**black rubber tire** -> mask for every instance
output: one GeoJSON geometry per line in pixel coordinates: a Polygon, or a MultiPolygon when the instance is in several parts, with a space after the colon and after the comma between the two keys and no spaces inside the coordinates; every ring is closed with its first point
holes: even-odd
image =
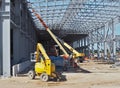
{"type": "Polygon", "coordinates": [[[47,82],[49,80],[49,76],[45,73],[43,73],[40,75],[40,79],[45,82],[47,82]]]}
{"type": "Polygon", "coordinates": [[[85,58],[79,58],[80,63],[83,63],[84,59],[85,58]]]}
{"type": "Polygon", "coordinates": [[[28,77],[31,79],[35,79],[35,71],[34,70],[30,70],[28,73],[28,77]]]}

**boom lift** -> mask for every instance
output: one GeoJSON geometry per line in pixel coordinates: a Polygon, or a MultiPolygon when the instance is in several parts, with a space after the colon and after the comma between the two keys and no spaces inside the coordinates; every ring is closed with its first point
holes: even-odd
{"type": "Polygon", "coordinates": [[[78,58],[80,58],[80,62],[84,61],[83,60],[83,57],[86,55],[84,53],[80,53],[73,48],[68,44],[53,34],[51,31],[42,19],[38,13],[37,14],[33,8],[32,11],[42,24],[45,28],[46,30],[54,40],[58,45],[63,52],[64,53],[63,57],[66,58],[72,58],[70,57],[71,55],[68,54],[61,44],[61,43],[68,49],[72,52],[72,57],[73,59],[78,58]]]}
{"type": "Polygon", "coordinates": [[[56,37],[60,42],[60,43],[66,47],[66,48],[72,52],[72,58],[75,59],[77,58],[81,61],[79,62],[83,62],[83,61],[85,54],[84,53],[80,53],[69,45],[69,44],[65,42],[61,39],[57,37],[56,37]]]}
{"type": "Polygon", "coordinates": [[[28,75],[30,79],[34,79],[36,75],[41,77],[39,78],[43,81],[47,81],[52,78],[53,79],[55,79],[62,80],[66,78],[64,76],[60,74],[55,71],[55,67],[54,63],[52,63],[45,50],[41,43],[37,43],[37,49],[35,53],[33,55],[33,60],[34,58],[36,63],[35,64],[34,70],[30,70],[28,74],[28,75]]]}
{"type": "Polygon", "coordinates": [[[45,28],[46,30],[54,40],[63,52],[64,53],[64,57],[67,58],[69,58],[69,55],[66,51],[61,44],[57,39],[55,35],[53,34],[49,28],[42,19],[38,13],[37,14],[33,8],[32,11],[42,24],[45,28]]]}

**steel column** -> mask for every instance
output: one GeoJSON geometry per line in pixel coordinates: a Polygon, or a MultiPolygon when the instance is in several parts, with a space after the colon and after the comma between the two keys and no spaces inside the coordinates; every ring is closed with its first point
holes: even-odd
{"type": "Polygon", "coordinates": [[[3,64],[3,72],[2,73],[3,77],[9,77],[11,75],[10,70],[11,70],[10,67],[10,0],[2,0],[3,4],[2,2],[2,8],[3,6],[2,10],[4,11],[2,14],[2,26],[3,24],[2,29],[2,52],[3,58],[2,56],[3,60],[2,59],[3,63],[2,61],[3,64]]]}
{"type": "Polygon", "coordinates": [[[88,34],[87,41],[88,51],[88,55],[90,59],[90,36],[88,34]]]}
{"type": "Polygon", "coordinates": [[[115,34],[115,24],[114,23],[116,22],[112,21],[112,35],[113,47],[113,53],[112,51],[113,55],[113,60],[116,60],[116,47],[115,34]]]}
{"type": "MultiPolygon", "coordinates": [[[[0,12],[0,76],[2,73],[2,14],[0,12]]],[[[0,9],[1,11],[1,7],[0,9]]]]}
{"type": "Polygon", "coordinates": [[[99,60],[100,56],[100,41],[99,38],[100,40],[99,34],[99,30],[97,30],[97,56],[99,60]]]}
{"type": "Polygon", "coordinates": [[[107,34],[106,36],[106,31],[108,28],[108,24],[106,24],[104,30],[104,59],[107,59],[107,45],[106,38],[107,34]]]}
{"type": "Polygon", "coordinates": [[[94,36],[92,31],[91,36],[91,44],[92,56],[94,56],[94,36]]]}

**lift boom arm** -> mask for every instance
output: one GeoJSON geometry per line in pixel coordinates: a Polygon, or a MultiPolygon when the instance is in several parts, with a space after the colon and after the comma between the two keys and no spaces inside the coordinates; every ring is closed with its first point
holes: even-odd
{"type": "MultiPolygon", "coordinates": [[[[51,64],[52,64],[50,59],[47,54],[41,43],[37,43],[37,51],[36,58],[36,62],[39,62],[40,54],[42,54],[42,55],[44,59],[45,60],[41,59],[41,63],[43,67],[44,65],[46,68],[45,69],[47,70],[45,70],[48,75],[51,75],[52,72],[51,71],[52,67],[51,69],[51,64]]],[[[37,68],[35,69],[39,71],[40,70],[39,67],[35,67],[37,68]]],[[[37,66],[37,65],[36,64],[36,66],[37,66]]]]}
{"type": "Polygon", "coordinates": [[[82,57],[86,55],[84,53],[80,53],[76,50],[73,48],[68,44],[61,39],[57,37],[58,40],[68,49],[73,53],[73,58],[82,57]]]}
{"type": "Polygon", "coordinates": [[[40,51],[42,55],[43,55],[45,59],[49,59],[49,58],[46,52],[41,43],[37,43],[37,52],[36,59],[37,63],[39,60],[38,60],[40,52],[39,54],[39,50],[40,51]]]}
{"type": "Polygon", "coordinates": [[[39,20],[45,28],[46,30],[51,36],[58,45],[65,55],[69,56],[69,55],[66,51],[61,44],[62,42],[63,45],[71,51],[73,55],[71,56],[74,58],[82,57],[85,56],[84,53],[80,53],[73,48],[68,44],[53,34],[49,28],[42,19],[39,14],[36,13],[34,9],[32,9],[35,15],[39,20]],[[59,40],[59,41],[58,42],[58,40],[59,40]],[[61,42],[61,43],[60,43],[60,42],[61,42]]]}
{"type": "Polygon", "coordinates": [[[55,35],[53,34],[49,28],[42,19],[39,14],[36,13],[34,9],[31,10],[33,11],[35,15],[39,20],[45,28],[46,30],[54,40],[58,45],[63,52],[66,56],[70,56],[69,55],[60,43],[57,39],[55,35]]]}

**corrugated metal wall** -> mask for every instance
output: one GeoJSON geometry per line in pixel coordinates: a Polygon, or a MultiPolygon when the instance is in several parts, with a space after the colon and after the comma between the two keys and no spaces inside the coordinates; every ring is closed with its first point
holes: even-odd
{"type": "Polygon", "coordinates": [[[30,59],[29,56],[30,58],[30,53],[35,51],[36,47],[36,40],[37,42],[35,27],[32,19],[31,18],[31,17],[27,8],[27,6],[25,2],[25,0],[15,0],[15,1],[11,3],[11,22],[12,20],[11,26],[11,30],[13,33],[11,34],[14,34],[10,37],[14,37],[10,39],[13,39],[13,45],[10,47],[14,48],[10,50],[14,50],[11,53],[12,63],[13,65],[30,59]]]}

